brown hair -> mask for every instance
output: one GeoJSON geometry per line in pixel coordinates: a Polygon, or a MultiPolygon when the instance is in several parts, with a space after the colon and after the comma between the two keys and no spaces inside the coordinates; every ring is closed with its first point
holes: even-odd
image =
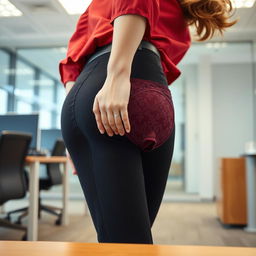
{"type": "Polygon", "coordinates": [[[197,34],[198,34],[199,38],[197,41],[203,41],[209,39],[211,39],[214,34],[215,30],[219,30],[222,36],[224,31],[226,27],[230,27],[235,24],[239,20],[235,20],[230,22],[226,21],[233,15],[225,16],[234,9],[231,0],[179,0],[184,13],[185,19],[188,25],[195,25],[197,34]],[[202,37],[201,34],[205,28],[205,32],[202,37]]]}

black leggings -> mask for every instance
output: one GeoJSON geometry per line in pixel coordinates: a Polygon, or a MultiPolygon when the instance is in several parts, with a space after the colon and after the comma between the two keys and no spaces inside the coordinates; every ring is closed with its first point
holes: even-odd
{"type": "MultiPolygon", "coordinates": [[[[92,111],[94,98],[103,85],[107,75],[107,65],[110,52],[98,57],[86,65],[66,97],[62,107],[61,116],[61,129],[66,148],[69,152],[75,166],[77,173],[97,234],[98,242],[111,243],[138,243],[153,244],[151,229],[159,209],[165,189],[173,154],[175,131],[175,125],[172,133],[162,145],[148,152],[144,152],[125,136],[118,135],[108,136],[106,132],[102,135],[98,130],[94,114],[92,111]]],[[[153,52],[144,48],[136,51],[132,65],[131,77],[145,79],[158,82],[168,87],[166,78],[163,72],[159,57],[153,52]]]]}

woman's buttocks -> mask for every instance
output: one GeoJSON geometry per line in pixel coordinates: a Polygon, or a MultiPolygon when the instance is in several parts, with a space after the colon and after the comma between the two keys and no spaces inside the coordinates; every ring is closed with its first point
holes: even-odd
{"type": "MultiPolygon", "coordinates": [[[[173,130],[174,124],[174,110],[171,93],[168,87],[168,83],[164,74],[159,56],[151,50],[143,48],[136,51],[132,62],[130,79],[131,83],[131,88],[128,109],[130,123],[132,128],[130,133],[126,135],[131,141],[145,151],[149,151],[158,147],[166,141],[173,130]]],[[[88,137],[93,138],[99,137],[100,134],[96,125],[94,113],[92,112],[94,99],[98,92],[103,86],[107,76],[107,67],[110,55],[110,51],[99,56],[90,62],[86,64],[79,80],[81,85],[76,89],[75,103],[74,108],[75,118],[79,127],[87,132],[88,137]]]]}

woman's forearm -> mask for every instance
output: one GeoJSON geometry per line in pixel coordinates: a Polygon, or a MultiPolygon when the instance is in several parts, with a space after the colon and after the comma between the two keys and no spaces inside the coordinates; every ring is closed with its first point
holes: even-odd
{"type": "Polygon", "coordinates": [[[125,14],[127,15],[122,15],[118,17],[114,20],[114,25],[113,34],[112,47],[110,56],[107,68],[107,73],[109,77],[117,75],[121,73],[130,76],[131,70],[132,61],[136,51],[142,39],[145,32],[146,26],[146,18],[139,15],[129,14],[125,14]]]}

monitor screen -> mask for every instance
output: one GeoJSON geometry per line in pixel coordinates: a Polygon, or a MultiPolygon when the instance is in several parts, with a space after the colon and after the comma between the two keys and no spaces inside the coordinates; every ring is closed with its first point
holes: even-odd
{"type": "Polygon", "coordinates": [[[41,129],[41,149],[48,149],[46,150],[52,151],[53,148],[56,140],[58,139],[62,139],[63,141],[61,130],[59,129],[41,129]]]}
{"type": "Polygon", "coordinates": [[[7,130],[25,132],[30,133],[32,136],[32,140],[30,144],[30,148],[32,148],[39,149],[40,147],[39,124],[39,115],[38,113],[34,114],[19,114],[13,113],[15,114],[9,114],[9,113],[4,115],[0,115],[0,132],[4,130],[7,130]]]}

